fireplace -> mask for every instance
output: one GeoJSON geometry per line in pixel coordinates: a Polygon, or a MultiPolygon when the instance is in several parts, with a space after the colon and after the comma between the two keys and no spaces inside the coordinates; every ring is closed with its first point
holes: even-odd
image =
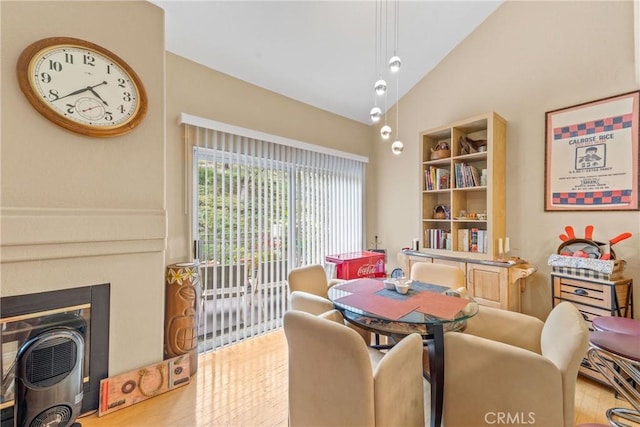
{"type": "Polygon", "coordinates": [[[43,330],[54,327],[65,327],[79,331],[84,338],[85,343],[84,352],[82,413],[97,409],[99,400],[100,381],[108,376],[109,340],[110,284],[103,284],[69,289],[0,298],[0,346],[1,350],[0,367],[1,374],[0,393],[1,427],[13,426],[13,379],[15,355],[24,342],[43,330]]]}

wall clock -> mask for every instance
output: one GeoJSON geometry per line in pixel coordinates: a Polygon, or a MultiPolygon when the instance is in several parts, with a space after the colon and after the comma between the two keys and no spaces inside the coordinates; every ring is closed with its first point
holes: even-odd
{"type": "Polygon", "coordinates": [[[135,72],[126,62],[110,51],[93,43],[79,39],[64,37],[53,37],[40,40],[28,46],[21,54],[17,64],[17,75],[20,88],[33,107],[50,121],[71,131],[94,137],[111,137],[129,132],[141,122],[147,112],[147,96],[141,81],[135,72]]]}

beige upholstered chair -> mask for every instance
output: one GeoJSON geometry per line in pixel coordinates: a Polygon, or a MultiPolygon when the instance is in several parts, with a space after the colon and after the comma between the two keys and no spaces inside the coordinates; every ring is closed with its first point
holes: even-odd
{"type": "Polygon", "coordinates": [[[290,309],[294,310],[303,311],[314,315],[318,315],[334,309],[334,304],[325,297],[318,296],[304,291],[292,291],[289,297],[290,309]]]}
{"type": "Polygon", "coordinates": [[[366,346],[356,332],[344,325],[341,314],[334,309],[318,317],[299,311],[287,311],[284,316],[284,327],[289,353],[289,425],[293,427],[300,426],[424,426],[422,362],[422,338],[416,334],[409,335],[385,354],[366,346]]]}
{"type": "Polygon", "coordinates": [[[485,307],[474,318],[470,319],[464,333],[453,332],[445,334],[445,380],[443,425],[450,427],[493,424],[508,425],[573,426],[576,379],[579,367],[588,345],[588,329],[581,315],[573,305],[563,301],[553,309],[544,323],[538,319],[523,314],[485,307]]]}
{"type": "Polygon", "coordinates": [[[326,298],[327,298],[327,292],[329,287],[342,281],[338,280],[334,280],[328,281],[324,267],[321,265],[316,264],[295,268],[289,271],[288,278],[289,288],[290,292],[297,291],[302,291],[326,298]]]}
{"type": "MultiPolygon", "coordinates": [[[[343,280],[336,279],[328,281],[324,267],[320,265],[310,265],[292,269],[289,273],[288,277],[289,289],[289,306],[291,310],[295,310],[307,312],[311,314],[318,315],[334,308],[333,303],[328,300],[328,288],[336,284],[344,282],[343,280]]],[[[348,322],[348,326],[355,330],[360,334],[367,344],[371,344],[371,333],[348,322]]]]}
{"type": "MultiPolygon", "coordinates": [[[[289,301],[291,310],[301,311],[318,316],[330,311],[334,311],[334,304],[328,299],[302,291],[294,291],[290,293],[289,301]]],[[[348,322],[342,321],[350,328],[355,330],[362,338],[367,345],[371,345],[371,333],[368,331],[348,322]]]]}
{"type": "Polygon", "coordinates": [[[452,288],[465,287],[465,274],[461,269],[450,265],[426,262],[416,262],[411,266],[410,279],[426,283],[450,287],[452,288]]]}
{"type": "MultiPolygon", "coordinates": [[[[329,310],[333,309],[333,305],[328,299],[328,290],[330,283],[327,279],[326,273],[323,266],[319,265],[310,265],[291,269],[288,275],[290,309],[303,311],[317,315],[329,310]]],[[[331,281],[331,285],[336,284],[331,281]]]]}

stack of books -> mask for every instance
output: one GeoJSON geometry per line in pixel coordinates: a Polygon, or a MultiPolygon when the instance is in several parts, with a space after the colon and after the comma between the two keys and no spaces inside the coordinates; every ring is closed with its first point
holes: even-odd
{"type": "Polygon", "coordinates": [[[456,188],[464,188],[480,186],[482,185],[481,178],[479,171],[475,166],[463,162],[461,163],[456,163],[455,168],[456,188]]]}
{"type": "Polygon", "coordinates": [[[487,231],[476,228],[472,228],[470,229],[459,229],[457,237],[458,239],[458,251],[471,252],[487,253],[488,240],[487,237],[487,231]]]}
{"type": "Polygon", "coordinates": [[[425,187],[427,191],[441,190],[450,189],[450,173],[449,169],[441,168],[430,166],[425,172],[425,187]]]}
{"type": "Polygon", "coordinates": [[[449,230],[441,229],[428,229],[424,231],[424,242],[426,243],[425,247],[432,249],[444,249],[451,250],[451,234],[449,230]]]}

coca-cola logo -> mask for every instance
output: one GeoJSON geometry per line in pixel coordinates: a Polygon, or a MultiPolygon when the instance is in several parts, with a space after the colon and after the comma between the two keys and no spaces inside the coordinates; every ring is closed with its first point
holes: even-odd
{"type": "Polygon", "coordinates": [[[364,264],[359,267],[359,268],[357,272],[357,276],[363,276],[375,274],[377,271],[376,265],[374,264],[364,264]]]}

